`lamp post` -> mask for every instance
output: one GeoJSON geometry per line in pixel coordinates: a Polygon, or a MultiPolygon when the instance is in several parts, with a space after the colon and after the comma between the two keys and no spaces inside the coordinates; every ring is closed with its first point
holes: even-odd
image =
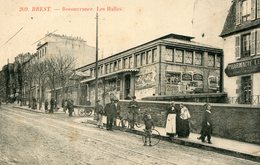
{"type": "Polygon", "coordinates": [[[95,105],[97,100],[98,100],[98,13],[96,13],[96,56],[95,71],[95,83],[96,81],[95,86],[95,105]]]}

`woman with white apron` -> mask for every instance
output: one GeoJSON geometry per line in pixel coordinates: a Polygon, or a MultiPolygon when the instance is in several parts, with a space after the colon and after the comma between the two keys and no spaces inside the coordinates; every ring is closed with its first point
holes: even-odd
{"type": "Polygon", "coordinates": [[[169,108],[167,110],[166,128],[166,134],[171,137],[174,137],[176,134],[176,116],[177,110],[175,106],[175,103],[173,102],[171,102],[171,104],[169,108]]]}

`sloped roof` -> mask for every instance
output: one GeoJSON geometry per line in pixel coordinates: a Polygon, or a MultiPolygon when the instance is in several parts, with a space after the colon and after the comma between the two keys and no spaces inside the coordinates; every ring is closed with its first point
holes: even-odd
{"type": "Polygon", "coordinates": [[[224,26],[220,35],[222,38],[225,34],[226,35],[235,30],[236,22],[236,4],[234,0],[229,10],[229,12],[225,22],[224,26]]]}
{"type": "Polygon", "coordinates": [[[231,6],[227,17],[225,22],[224,26],[220,35],[221,37],[225,37],[239,32],[244,31],[249,29],[254,28],[258,26],[259,28],[260,24],[260,19],[257,19],[245,22],[241,24],[237,25],[236,24],[236,3],[239,1],[233,1],[231,6]]]}

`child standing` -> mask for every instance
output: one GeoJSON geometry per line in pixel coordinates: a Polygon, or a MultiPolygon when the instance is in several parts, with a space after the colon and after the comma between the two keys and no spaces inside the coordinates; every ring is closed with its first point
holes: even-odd
{"type": "Polygon", "coordinates": [[[151,141],[152,129],[154,129],[154,123],[152,119],[150,113],[149,115],[148,113],[146,118],[144,118],[145,130],[144,128],[145,135],[145,139],[144,146],[148,145],[147,144],[147,137],[149,141],[149,146],[152,146],[151,141]]]}

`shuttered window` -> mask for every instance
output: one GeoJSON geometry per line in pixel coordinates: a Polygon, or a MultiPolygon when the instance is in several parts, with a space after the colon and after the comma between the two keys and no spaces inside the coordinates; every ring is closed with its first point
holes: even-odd
{"type": "Polygon", "coordinates": [[[256,37],[257,35],[256,40],[256,51],[257,55],[260,55],[260,31],[259,29],[256,33],[256,37]]]}
{"type": "Polygon", "coordinates": [[[251,0],[251,20],[254,20],[256,17],[256,0],[251,0]]]}
{"type": "Polygon", "coordinates": [[[257,32],[253,31],[251,33],[251,49],[250,47],[251,56],[255,55],[256,45],[255,47],[256,43],[256,37],[255,33],[257,32]]]}
{"type": "Polygon", "coordinates": [[[241,18],[240,11],[240,2],[241,1],[237,0],[236,7],[236,25],[239,25],[240,23],[241,18]]]}
{"type": "Polygon", "coordinates": [[[256,8],[257,12],[256,10],[257,18],[260,18],[260,0],[256,0],[256,8]]]}
{"type": "Polygon", "coordinates": [[[237,59],[240,58],[240,36],[237,36],[235,39],[235,56],[237,59]]]}

